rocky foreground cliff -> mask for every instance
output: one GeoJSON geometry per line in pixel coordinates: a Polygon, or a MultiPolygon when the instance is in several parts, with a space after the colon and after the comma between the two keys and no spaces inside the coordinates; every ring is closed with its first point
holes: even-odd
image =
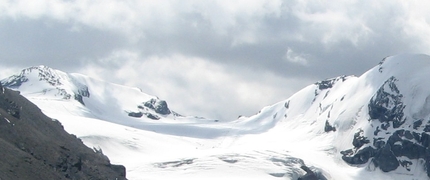
{"type": "Polygon", "coordinates": [[[59,122],[44,115],[38,107],[23,97],[19,92],[10,90],[0,85],[0,179],[55,179],[59,180],[68,179],[87,179],[120,180],[125,179],[125,167],[121,165],[115,165],[111,164],[108,158],[99,151],[92,150],[84,145],[81,140],[67,133],[59,122]]]}

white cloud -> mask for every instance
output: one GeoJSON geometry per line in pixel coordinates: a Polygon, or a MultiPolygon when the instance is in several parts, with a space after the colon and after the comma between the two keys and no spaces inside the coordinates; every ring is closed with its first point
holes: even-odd
{"type": "Polygon", "coordinates": [[[403,8],[402,14],[404,15],[397,19],[396,20],[396,24],[402,27],[401,35],[409,37],[416,42],[412,47],[418,52],[430,53],[430,49],[428,48],[430,45],[430,15],[427,8],[430,4],[430,2],[425,2],[411,1],[405,2],[401,1],[400,5],[401,4],[403,8]]]}
{"type": "Polygon", "coordinates": [[[0,80],[8,77],[19,72],[20,72],[21,69],[16,67],[4,66],[0,65],[0,80]]]}
{"type": "Polygon", "coordinates": [[[372,29],[367,24],[367,18],[373,18],[369,16],[379,13],[379,9],[373,9],[370,1],[329,1],[328,0],[315,2],[311,1],[297,1],[297,4],[291,8],[292,14],[298,18],[303,24],[300,29],[307,35],[306,41],[313,41],[317,40],[330,47],[339,42],[345,40],[350,42],[355,45],[367,41],[372,33],[372,29]]]}
{"type": "Polygon", "coordinates": [[[308,66],[308,61],[305,56],[305,55],[294,52],[291,48],[288,48],[287,50],[284,58],[288,61],[294,63],[295,63],[306,66],[307,64],[308,66]]]}
{"type": "Polygon", "coordinates": [[[125,1],[119,0],[80,0],[72,1],[50,0],[17,0],[15,1],[3,1],[0,5],[0,17],[26,18],[35,19],[47,17],[60,21],[72,22],[75,25],[70,29],[78,30],[80,26],[87,26],[106,30],[108,29],[123,33],[134,38],[144,38],[146,31],[157,29],[160,33],[171,34],[176,32],[176,26],[183,21],[188,21],[181,16],[188,14],[199,14],[208,22],[215,32],[221,35],[228,35],[235,34],[234,43],[254,43],[257,37],[256,31],[260,28],[259,21],[266,16],[279,16],[281,0],[225,1],[184,1],[172,0],[168,1],[138,0],[125,1]]]}
{"type": "Polygon", "coordinates": [[[188,1],[176,0],[73,0],[0,0],[0,56],[12,59],[0,62],[0,66],[7,68],[13,63],[24,65],[41,62],[53,67],[77,69],[86,74],[122,84],[141,87],[145,91],[167,100],[180,112],[230,118],[236,113],[245,114],[256,111],[263,106],[286,98],[301,87],[314,81],[344,74],[359,74],[376,64],[384,57],[402,52],[412,51],[430,53],[430,16],[426,8],[429,4],[425,2],[381,0],[348,1],[260,0],[238,0],[234,1],[214,0],[209,1],[193,0],[188,1]],[[69,61],[64,63],[54,63],[65,59],[69,61]],[[47,23],[50,27],[41,26],[40,23],[47,23]],[[55,56],[60,50],[62,56],[55,56]],[[75,63],[83,58],[82,63],[75,63]]]}
{"type": "Polygon", "coordinates": [[[253,44],[260,42],[269,35],[264,34],[268,27],[263,23],[268,17],[276,19],[284,17],[298,18],[301,26],[295,27],[295,33],[287,32],[283,34],[278,34],[286,37],[309,42],[319,41],[330,47],[339,42],[345,40],[357,45],[370,40],[375,32],[369,23],[376,17],[380,17],[394,9],[398,14],[392,13],[393,18],[389,20],[400,18],[405,14],[410,17],[403,24],[407,24],[406,31],[411,32],[410,27],[418,27],[413,23],[423,24],[428,17],[426,8],[421,3],[397,1],[330,1],[326,0],[317,2],[297,0],[286,1],[276,0],[251,0],[224,1],[220,0],[206,1],[193,0],[189,1],[167,0],[158,1],[148,0],[133,0],[129,1],[115,0],[80,0],[72,1],[50,0],[13,0],[3,0],[0,4],[0,16],[18,18],[23,17],[33,19],[46,17],[62,21],[71,22],[75,25],[74,29],[81,25],[102,29],[110,29],[127,35],[130,39],[139,38],[144,38],[146,32],[155,29],[164,34],[175,33],[182,21],[187,21],[182,15],[187,14],[200,14],[213,30],[221,35],[232,36],[232,45],[253,44]]]}
{"type": "Polygon", "coordinates": [[[251,115],[257,112],[261,108],[286,98],[290,94],[294,92],[286,85],[296,83],[300,86],[304,86],[309,80],[300,83],[296,80],[281,78],[273,74],[266,72],[257,72],[251,69],[235,67],[236,68],[227,68],[219,64],[197,57],[187,57],[179,54],[165,57],[159,57],[155,56],[139,61],[139,57],[137,53],[125,51],[118,51],[105,58],[100,60],[101,64],[90,64],[83,69],[81,73],[102,79],[107,79],[122,84],[133,86],[137,86],[147,93],[158,96],[163,99],[167,100],[171,108],[187,115],[196,115],[215,118],[228,119],[233,119],[240,115],[251,115]],[[118,59],[123,60],[117,68],[105,64],[117,63],[118,59]]]}

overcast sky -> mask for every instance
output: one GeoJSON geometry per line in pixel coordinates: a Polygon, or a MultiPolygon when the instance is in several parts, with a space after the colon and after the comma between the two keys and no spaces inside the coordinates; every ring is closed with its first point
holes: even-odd
{"type": "Polygon", "coordinates": [[[146,93],[157,96],[167,101],[171,109],[183,114],[222,119],[235,119],[239,115],[251,116],[264,107],[285,99],[305,86],[317,81],[342,75],[360,75],[377,64],[384,57],[406,52],[430,54],[430,23],[429,2],[417,1],[375,0],[322,0],[316,1],[292,0],[288,1],[272,0],[89,0],[0,0],[0,78],[4,78],[26,67],[37,65],[45,65],[67,72],[77,72],[108,81],[141,88],[146,93]]]}

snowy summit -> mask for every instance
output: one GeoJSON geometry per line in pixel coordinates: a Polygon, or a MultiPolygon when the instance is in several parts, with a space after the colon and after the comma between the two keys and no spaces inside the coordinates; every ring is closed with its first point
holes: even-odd
{"type": "Polygon", "coordinates": [[[190,116],[183,116],[171,110],[166,101],[144,93],[137,88],[132,88],[94,79],[81,74],[67,73],[44,66],[32,67],[1,81],[4,86],[17,91],[41,108],[45,114],[60,121],[68,132],[77,135],[87,146],[101,149],[114,163],[126,165],[128,179],[215,179],[223,178],[234,179],[366,179],[430,179],[430,86],[427,82],[430,72],[430,56],[419,54],[403,54],[385,58],[376,66],[360,76],[342,76],[317,82],[304,88],[289,98],[273,105],[263,108],[258,114],[229,121],[218,121],[190,116]]]}

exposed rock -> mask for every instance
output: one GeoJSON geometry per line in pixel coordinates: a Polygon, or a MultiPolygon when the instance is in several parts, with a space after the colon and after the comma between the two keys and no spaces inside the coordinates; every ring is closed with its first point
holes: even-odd
{"type": "Polygon", "coordinates": [[[327,180],[327,179],[320,171],[315,169],[313,170],[307,166],[306,165],[302,165],[300,168],[306,172],[306,174],[298,178],[298,180],[327,180]]]}
{"type": "Polygon", "coordinates": [[[413,162],[404,160],[400,161],[397,157],[406,157],[410,159],[425,159],[427,164],[429,162],[428,157],[430,157],[430,152],[429,148],[430,142],[430,135],[424,132],[420,134],[406,130],[401,129],[396,131],[384,142],[384,138],[374,138],[373,146],[377,149],[370,146],[361,149],[356,153],[351,149],[345,151],[341,151],[342,159],[346,162],[352,164],[363,164],[368,162],[368,160],[373,158],[372,162],[375,167],[379,167],[382,171],[387,172],[392,171],[396,169],[401,165],[407,170],[409,169],[413,162]],[[411,142],[413,140],[417,141],[418,143],[411,142]]]}
{"type": "Polygon", "coordinates": [[[302,168],[306,173],[306,174],[298,178],[298,180],[319,180],[319,179],[315,173],[306,166],[301,166],[301,170],[302,168]]]}
{"type": "Polygon", "coordinates": [[[336,128],[329,124],[328,119],[325,124],[324,132],[325,130],[325,132],[336,131],[336,128]]]}
{"type": "Polygon", "coordinates": [[[383,71],[383,67],[382,66],[386,60],[389,56],[384,58],[379,62],[378,66],[379,66],[378,72],[379,71],[381,74],[383,71]]]}
{"type": "Polygon", "coordinates": [[[144,103],[144,106],[154,110],[155,112],[163,115],[167,115],[171,113],[170,109],[169,109],[167,104],[166,101],[157,99],[152,99],[144,103]]]}
{"type": "MultiPolygon", "coordinates": [[[[21,108],[12,100],[8,98],[3,98],[1,102],[0,100],[0,107],[10,115],[14,117],[19,119],[20,117],[20,112],[21,108]]],[[[17,95],[19,95],[19,92],[12,92],[15,93],[17,95]]]]}
{"type": "Polygon", "coordinates": [[[329,79],[321,81],[315,83],[315,85],[318,85],[318,89],[321,90],[332,88],[335,83],[340,80],[343,81],[347,80],[346,79],[346,76],[340,76],[340,77],[329,79]]]}
{"type": "Polygon", "coordinates": [[[33,179],[57,179],[61,180],[70,179],[119,180],[125,179],[125,167],[120,165],[112,165],[107,158],[99,156],[95,152],[84,145],[80,140],[64,131],[60,123],[44,115],[39,108],[23,97],[17,92],[6,89],[0,92],[0,173],[0,179],[18,179],[22,180],[33,179]],[[7,113],[8,111],[16,113],[7,113]]]}
{"type": "Polygon", "coordinates": [[[374,132],[374,136],[377,136],[378,134],[381,130],[380,131],[379,127],[378,125],[374,132]]]}
{"type": "Polygon", "coordinates": [[[400,165],[396,157],[392,151],[391,150],[391,146],[388,144],[377,153],[376,154],[374,160],[373,158],[373,162],[377,168],[378,166],[382,171],[387,172],[397,169],[399,166],[400,165]]]}
{"type": "Polygon", "coordinates": [[[174,111],[172,111],[170,112],[174,115],[172,116],[179,117],[184,117],[184,116],[174,111]]]}
{"type": "MultiPolygon", "coordinates": [[[[401,126],[405,122],[403,110],[405,106],[402,101],[403,95],[399,91],[395,83],[398,80],[394,77],[391,77],[386,81],[372,98],[368,106],[369,110],[369,115],[372,120],[378,120],[381,122],[393,122],[393,128],[397,128],[401,126]]],[[[381,128],[386,129],[382,125],[381,128]]]]}
{"type": "Polygon", "coordinates": [[[82,95],[78,94],[75,94],[74,97],[74,99],[81,103],[83,105],[85,105],[85,103],[84,103],[82,95]]]}
{"type": "Polygon", "coordinates": [[[146,116],[151,119],[155,120],[159,120],[161,118],[156,115],[150,114],[152,113],[147,113],[146,116]]]}
{"type": "Polygon", "coordinates": [[[126,168],[122,165],[115,165],[111,164],[110,167],[110,168],[116,172],[122,177],[126,177],[126,168]]]}
{"type": "Polygon", "coordinates": [[[386,142],[382,139],[384,138],[374,138],[373,146],[377,149],[379,149],[385,146],[386,142]]]}
{"type": "Polygon", "coordinates": [[[375,151],[376,150],[369,146],[362,149],[361,149],[356,153],[354,153],[352,149],[347,150],[345,151],[341,151],[341,154],[343,154],[342,159],[346,162],[350,164],[355,164],[355,165],[359,164],[363,164],[368,162],[370,158],[374,157],[375,151]]]}
{"type": "Polygon", "coordinates": [[[85,105],[84,101],[84,97],[91,97],[87,86],[81,84],[74,79],[70,79],[76,87],[77,91],[75,92],[69,92],[63,87],[64,83],[61,76],[57,71],[46,66],[35,66],[22,70],[19,75],[14,75],[8,78],[1,81],[1,83],[6,87],[16,89],[20,87],[23,83],[29,80],[27,76],[31,73],[36,72],[39,79],[38,80],[48,83],[52,87],[47,89],[43,89],[43,92],[46,93],[50,91],[57,91],[56,94],[61,96],[65,99],[71,99],[72,97],[83,105],[85,105]]]}
{"type": "Polygon", "coordinates": [[[408,171],[412,170],[410,168],[410,167],[413,163],[411,161],[403,160],[398,162],[400,163],[400,165],[406,169],[408,171]]]}
{"type": "Polygon", "coordinates": [[[359,131],[354,134],[353,145],[354,147],[358,149],[363,146],[363,145],[369,143],[370,141],[366,138],[368,137],[363,136],[363,130],[360,129],[359,131]]]}
{"type": "Polygon", "coordinates": [[[129,111],[128,116],[133,117],[139,118],[143,116],[143,113],[141,112],[130,112],[129,111]]]}
{"type": "Polygon", "coordinates": [[[90,97],[90,93],[87,86],[82,86],[81,88],[80,86],[80,90],[79,88],[77,93],[75,93],[74,98],[83,105],[85,106],[85,104],[83,98],[84,97],[90,98],[88,97],[90,97]]]}
{"type": "Polygon", "coordinates": [[[430,125],[426,125],[424,129],[425,132],[430,132],[430,125]]]}
{"type": "Polygon", "coordinates": [[[287,110],[288,109],[290,105],[290,101],[286,101],[288,102],[285,102],[284,106],[287,110]]]}
{"type": "Polygon", "coordinates": [[[22,84],[23,83],[28,81],[28,78],[21,76],[22,77],[18,76],[15,75],[11,77],[14,77],[7,80],[9,81],[1,81],[0,85],[1,84],[2,84],[4,85],[2,86],[15,88],[21,86],[22,84]]]}
{"type": "Polygon", "coordinates": [[[417,130],[417,128],[421,126],[422,125],[422,121],[424,120],[421,119],[419,120],[414,121],[413,126],[414,129],[417,130]]]}
{"type": "MultiPolygon", "coordinates": [[[[380,87],[375,95],[371,99],[368,106],[369,110],[370,121],[377,120],[382,124],[375,127],[373,134],[373,146],[362,147],[367,141],[361,132],[356,133],[352,143],[355,149],[362,149],[356,152],[352,150],[342,151],[342,159],[351,164],[362,164],[366,163],[371,159],[372,164],[385,172],[396,170],[400,166],[409,171],[414,162],[402,159],[402,158],[415,159],[425,159],[427,168],[430,163],[430,135],[426,133],[430,128],[429,124],[424,128],[424,132],[416,132],[422,125],[424,119],[415,120],[411,126],[405,127],[406,129],[401,128],[405,122],[406,118],[403,111],[406,106],[402,101],[403,97],[396,85],[397,78],[391,77],[380,87]],[[382,136],[377,135],[383,132],[382,136]],[[390,135],[387,139],[385,135],[390,135]],[[392,129],[396,129],[393,133],[392,129]]],[[[426,169],[430,178],[429,168],[426,169]]]]}

